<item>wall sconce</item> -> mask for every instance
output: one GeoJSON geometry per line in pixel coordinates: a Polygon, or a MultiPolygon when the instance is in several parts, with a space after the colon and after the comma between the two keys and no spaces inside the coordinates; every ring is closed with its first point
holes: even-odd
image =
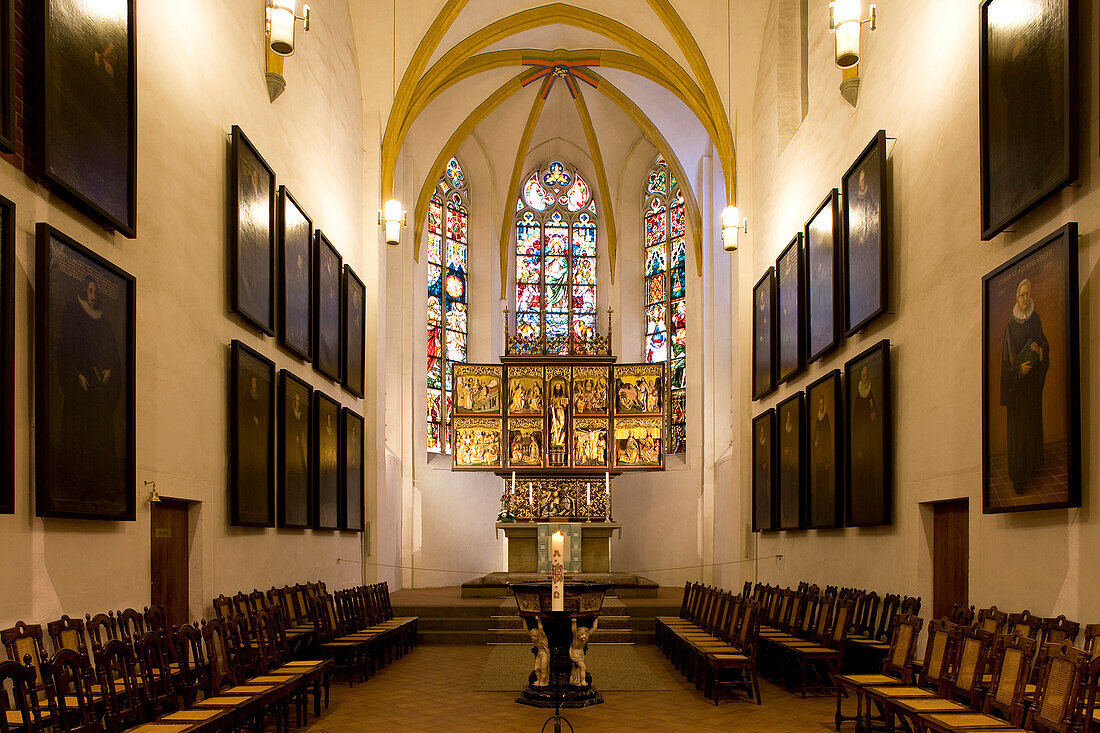
{"type": "Polygon", "coordinates": [[[385,202],[383,209],[378,211],[378,223],[385,226],[385,237],[387,245],[396,246],[400,241],[400,230],[407,224],[407,211],[402,209],[400,202],[395,199],[391,199],[385,202]]]}
{"type": "Polygon", "coordinates": [[[862,19],[861,0],[831,0],[829,4],[829,28],[834,37],[834,57],[836,66],[842,70],[856,66],[860,60],[860,32],[862,24],[868,24],[872,32],[877,31],[877,5],[872,3],[870,7],[870,18],[862,19]]]}
{"type": "Polygon", "coordinates": [[[736,251],[738,247],[738,239],[741,232],[747,233],[747,218],[741,218],[737,206],[730,205],[724,208],[721,216],[723,249],[728,252],[736,251]]]}
{"type": "Polygon", "coordinates": [[[296,15],[296,0],[270,0],[265,8],[266,70],[266,78],[270,101],[274,101],[283,91],[286,85],[282,74],[284,57],[292,55],[295,49],[295,33],[296,21],[302,20],[304,32],[310,31],[310,6],[303,3],[303,16],[296,15]]]}
{"type": "Polygon", "coordinates": [[[151,488],[151,490],[147,500],[151,504],[158,504],[161,500],[156,488],[156,484],[155,481],[149,480],[145,480],[144,485],[151,488]]]}

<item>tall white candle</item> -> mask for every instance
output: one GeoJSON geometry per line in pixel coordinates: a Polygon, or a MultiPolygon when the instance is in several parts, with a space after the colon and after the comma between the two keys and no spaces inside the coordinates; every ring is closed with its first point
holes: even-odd
{"type": "Polygon", "coordinates": [[[528,483],[529,498],[529,502],[532,506],[532,509],[534,504],[533,495],[533,491],[531,482],[528,483]]]}
{"type": "Polygon", "coordinates": [[[605,472],[605,494],[608,495],[610,494],[609,485],[610,487],[609,480],[609,472],[605,472]]]}
{"type": "Polygon", "coordinates": [[[511,493],[514,497],[515,493],[515,489],[516,477],[515,471],[513,471],[511,477],[511,493]]]}
{"type": "Polygon", "coordinates": [[[591,485],[589,481],[586,485],[586,505],[591,505],[591,485]]]}
{"type": "Polygon", "coordinates": [[[564,611],[564,569],[563,565],[564,543],[563,535],[560,530],[554,532],[551,538],[551,569],[552,591],[552,611],[564,611]]]}

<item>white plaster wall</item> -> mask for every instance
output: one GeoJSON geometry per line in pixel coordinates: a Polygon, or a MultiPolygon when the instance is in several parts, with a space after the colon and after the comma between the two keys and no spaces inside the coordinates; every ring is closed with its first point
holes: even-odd
{"type": "Polygon", "coordinates": [[[230,125],[240,124],[275,171],[356,270],[364,271],[362,115],[356,54],[345,0],[314,0],[313,28],[299,37],[298,50],[286,63],[287,91],[271,105],[264,85],[263,1],[183,3],[153,0],[138,3],[138,239],[130,240],[104,232],[68,206],[53,199],[9,164],[0,164],[0,192],[17,203],[16,352],[16,515],[0,517],[0,575],[11,579],[0,601],[0,625],[135,606],[149,603],[149,512],[142,481],[155,479],[160,495],[201,502],[193,513],[191,614],[206,613],[214,594],[320,578],[333,589],[360,581],[361,567],[336,558],[360,559],[359,534],[228,527],[226,406],[229,340],[237,337],[360,413],[364,405],[226,313],[226,155],[230,125]],[[137,521],[124,523],[33,518],[32,460],[34,223],[51,223],[134,275],[137,283],[137,521]]]}
{"type": "MultiPolygon", "coordinates": [[[[891,527],[786,533],[758,537],[758,554],[784,557],[760,561],[759,579],[793,585],[799,579],[921,594],[927,607],[931,602],[931,511],[919,503],[961,497],[970,499],[970,602],[1049,615],[1061,613],[1084,622],[1094,619],[1099,593],[1087,549],[1100,540],[1100,523],[1090,510],[1097,491],[1090,483],[1098,436],[1090,427],[1100,408],[1090,377],[1100,349],[1087,325],[1100,314],[1091,281],[1100,253],[1095,234],[1100,224],[1100,193],[1094,184],[1097,172],[1097,4],[1081,3],[1081,185],[1068,188],[988,244],[979,238],[978,15],[976,5],[945,0],[920,3],[879,3],[879,31],[865,40],[859,106],[853,110],[839,95],[840,72],[833,67],[825,3],[809,4],[809,113],[784,150],[777,152],[775,58],[789,40],[776,38],[774,6],[768,20],[754,110],[752,250],[740,253],[752,266],[751,283],[763,272],[880,127],[893,137],[889,171],[892,177],[890,313],[835,353],[759,403],[742,400],[741,424],[882,338],[892,339],[896,458],[895,519],[891,527]],[[1083,509],[981,515],[980,322],[980,277],[1068,221],[1080,221],[1080,244],[1083,509]]],[[[738,441],[742,463],[742,511],[747,518],[750,443],[744,437],[738,441]]],[[[737,361],[740,384],[748,385],[748,356],[737,361]]],[[[743,319],[738,343],[751,343],[751,325],[743,319]]],[[[751,291],[742,286],[738,299],[747,304],[751,291]]]]}

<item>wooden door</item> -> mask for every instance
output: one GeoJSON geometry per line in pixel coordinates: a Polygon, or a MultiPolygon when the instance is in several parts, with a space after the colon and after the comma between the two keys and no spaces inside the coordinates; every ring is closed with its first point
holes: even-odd
{"type": "Polygon", "coordinates": [[[166,613],[166,620],[169,625],[179,625],[189,622],[189,539],[188,502],[163,499],[159,502],[151,505],[151,603],[163,605],[166,613]]]}
{"type": "Polygon", "coordinates": [[[933,582],[933,618],[937,619],[948,615],[956,604],[968,605],[968,570],[969,554],[968,499],[934,503],[933,550],[934,577],[933,582]]]}

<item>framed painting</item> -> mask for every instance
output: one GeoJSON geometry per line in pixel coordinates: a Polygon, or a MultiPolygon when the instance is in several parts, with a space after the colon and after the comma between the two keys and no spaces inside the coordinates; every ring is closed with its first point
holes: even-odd
{"type": "Polygon", "coordinates": [[[806,273],[806,363],[812,363],[836,347],[840,341],[839,325],[840,293],[838,272],[840,260],[839,191],[833,189],[806,223],[804,232],[806,273]]]}
{"type": "Polygon", "coordinates": [[[469,364],[454,363],[453,368],[454,389],[452,407],[455,415],[482,415],[501,416],[503,405],[502,393],[503,367],[499,365],[469,364]]]}
{"type": "Polygon", "coordinates": [[[454,417],[453,421],[454,441],[452,470],[479,470],[503,468],[502,454],[503,434],[502,420],[498,418],[484,417],[454,417]]]}
{"type": "Polygon", "coordinates": [[[779,403],[776,409],[777,417],[777,436],[776,443],[778,458],[778,495],[779,509],[778,514],[780,530],[800,530],[804,525],[803,487],[804,481],[803,445],[804,409],[804,394],[799,392],[779,403]]]}
{"type": "Polygon", "coordinates": [[[236,526],[273,527],[276,523],[275,487],[276,483],[276,411],[275,366],[273,362],[238,340],[232,340],[229,397],[229,456],[230,524],[236,526]]]}
{"type": "Polygon", "coordinates": [[[319,228],[315,232],[314,241],[313,364],[315,370],[334,381],[340,382],[341,377],[341,285],[342,257],[319,228]]]}
{"type": "Polygon", "coordinates": [[[507,467],[542,467],[544,463],[544,419],[540,418],[509,418],[508,423],[508,444],[507,467]]]}
{"type": "Polygon", "coordinates": [[[607,416],[609,409],[608,368],[603,366],[574,366],[572,372],[573,412],[574,416],[607,416]]]}
{"type": "Polygon", "coordinates": [[[773,267],[769,267],[766,273],[756,284],[753,289],[753,313],[752,334],[753,338],[752,361],[752,396],[754,400],[759,400],[775,389],[775,337],[776,333],[774,317],[775,305],[775,271],[773,267]]]}
{"type": "Polygon", "coordinates": [[[665,364],[630,364],[613,366],[615,390],[615,414],[620,415],[662,415],[664,408],[664,396],[665,364]]]}
{"type": "Polygon", "coordinates": [[[775,530],[777,526],[775,494],[776,479],[775,474],[775,432],[776,414],[774,408],[769,408],[754,418],[752,424],[752,532],[758,532],[775,530]]]}
{"type": "Polygon", "coordinates": [[[312,389],[310,385],[284,369],[279,372],[278,411],[279,416],[278,425],[277,522],[279,527],[302,529],[311,527],[311,427],[312,389]]]}
{"type": "Polygon", "coordinates": [[[1017,0],[982,0],[979,10],[979,91],[981,179],[981,236],[984,241],[992,238],[1078,177],[1078,4],[1076,0],[1030,0],[1022,6],[1017,0]]]}
{"type": "Polygon", "coordinates": [[[35,516],[134,521],[136,488],[135,433],[135,278],[46,223],[36,225],[35,300],[35,360],[39,367],[35,373],[35,516]]]}
{"type": "Polygon", "coordinates": [[[803,296],[805,283],[802,233],[798,233],[778,256],[775,267],[777,298],[776,324],[777,328],[777,381],[784,384],[798,374],[804,364],[804,313],[803,296]]]}
{"type": "Polygon", "coordinates": [[[861,331],[874,319],[886,312],[888,305],[888,221],[886,132],[880,129],[842,178],[843,206],[843,266],[845,335],[850,336],[861,331]]]}
{"type": "Polygon", "coordinates": [[[508,402],[507,415],[512,416],[544,416],[544,369],[540,366],[509,366],[506,373],[508,388],[508,402]]]}
{"type": "Polygon", "coordinates": [[[843,368],[846,399],[845,482],[845,525],[850,526],[890,525],[892,519],[893,453],[890,359],[890,340],[882,340],[847,362],[843,368]]]}
{"type": "Polygon", "coordinates": [[[313,287],[311,250],[313,235],[313,222],[285,186],[279,186],[278,243],[279,295],[278,304],[279,340],[284,347],[306,362],[312,358],[312,317],[313,287]]]}
{"type": "Polygon", "coordinates": [[[8,199],[0,197],[0,404],[0,479],[0,514],[11,514],[15,512],[14,489],[15,446],[14,441],[15,414],[14,405],[15,395],[14,372],[15,364],[14,337],[15,235],[15,205],[8,199]]]}
{"type": "Polygon", "coordinates": [[[987,513],[1081,506],[1080,433],[1080,374],[1078,270],[1078,225],[1071,222],[985,276],[982,285],[982,331],[983,513],[987,513]]]}
{"type": "Polygon", "coordinates": [[[364,527],[364,421],[362,417],[345,406],[342,411],[341,432],[341,493],[339,527],[342,531],[361,532],[364,527]]]}
{"type": "Polygon", "coordinates": [[[344,265],[342,301],[342,337],[341,342],[343,386],[356,397],[363,398],[365,383],[365,303],[366,287],[349,265],[344,265]]]}
{"type": "Polygon", "coordinates": [[[97,220],[129,238],[136,238],[137,133],[136,116],[136,61],[135,0],[105,0],[93,3],[76,0],[45,0],[34,4],[41,15],[38,43],[42,73],[37,75],[42,124],[40,143],[43,171],[55,190],[97,220]]]}
{"type": "Polygon", "coordinates": [[[663,431],[664,421],[661,416],[654,417],[619,417],[614,420],[614,466],[621,470],[633,470],[638,469],[649,470],[663,467],[663,431]]]}
{"type": "Polygon", "coordinates": [[[0,150],[7,152],[14,152],[14,82],[14,56],[15,0],[0,0],[0,150]]]}
{"type": "Polygon", "coordinates": [[[575,417],[573,420],[572,439],[572,465],[577,468],[608,468],[608,418],[591,418],[575,417]]]}
{"type": "Polygon", "coordinates": [[[806,421],[807,429],[806,450],[807,484],[809,489],[807,503],[807,528],[822,529],[840,527],[843,521],[843,489],[841,485],[841,469],[843,428],[841,414],[841,378],[839,370],[833,370],[808,386],[806,392],[806,421]]]}
{"type": "Polygon", "coordinates": [[[230,152],[229,220],[231,308],[245,321],[267,335],[275,335],[275,301],[274,292],[276,180],[274,173],[239,127],[234,124],[232,128],[230,152]]]}
{"type": "Polygon", "coordinates": [[[313,497],[313,529],[326,530],[335,530],[339,528],[340,498],[340,416],[341,408],[338,402],[315,389],[313,408],[313,462],[314,466],[313,497]]]}

